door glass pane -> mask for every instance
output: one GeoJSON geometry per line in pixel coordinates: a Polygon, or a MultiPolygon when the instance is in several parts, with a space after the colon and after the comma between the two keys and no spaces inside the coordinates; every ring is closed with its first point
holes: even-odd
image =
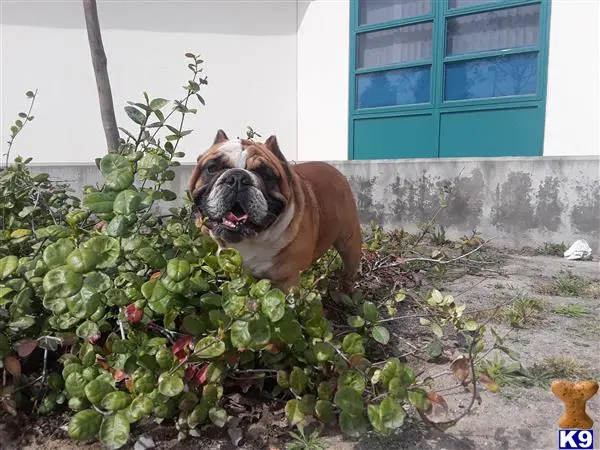
{"type": "Polygon", "coordinates": [[[364,33],[358,35],[357,56],[357,68],[365,68],[379,67],[393,64],[426,60],[430,60],[432,56],[432,21],[419,24],[384,30],[364,33]]]}
{"type": "Polygon", "coordinates": [[[459,100],[536,94],[538,67],[537,60],[538,56],[537,52],[479,59],[474,60],[446,63],[445,70],[445,100],[459,100]]]}
{"type": "Polygon", "coordinates": [[[463,16],[447,19],[446,55],[450,56],[485,51],[515,48],[536,45],[539,38],[540,14],[540,4],[535,4],[526,6],[463,16]]]}
{"type": "Polygon", "coordinates": [[[405,18],[414,17],[429,14],[431,11],[431,0],[359,0],[359,25],[365,25],[388,22],[405,18]]]}
{"type": "Polygon", "coordinates": [[[423,66],[357,75],[356,80],[356,104],[357,108],[368,108],[411,104],[426,103],[430,102],[430,66],[423,66]]]}
{"type": "Polygon", "coordinates": [[[448,8],[450,9],[463,8],[482,5],[487,4],[491,4],[496,3],[504,0],[448,0],[448,8]]]}

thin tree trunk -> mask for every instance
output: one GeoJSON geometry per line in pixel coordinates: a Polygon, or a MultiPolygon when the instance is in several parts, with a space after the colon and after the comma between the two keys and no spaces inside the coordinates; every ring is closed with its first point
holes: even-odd
{"type": "Polygon", "coordinates": [[[117,152],[119,144],[119,134],[116,121],[111,89],[107,69],[107,60],[103,45],[96,4],[96,0],[83,0],[83,5],[90,49],[97,87],[99,99],[101,115],[109,153],[117,152]]]}

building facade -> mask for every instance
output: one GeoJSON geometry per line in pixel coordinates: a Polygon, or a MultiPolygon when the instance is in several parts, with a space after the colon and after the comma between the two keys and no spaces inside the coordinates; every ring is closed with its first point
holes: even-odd
{"type": "MultiPolygon", "coordinates": [[[[205,58],[209,84],[203,94],[207,104],[187,125],[195,130],[187,143],[187,160],[191,161],[209,145],[218,127],[233,135],[241,135],[248,124],[264,135],[277,134],[285,154],[293,160],[344,160],[521,156],[600,156],[600,1],[592,0],[307,0],[107,1],[98,1],[98,7],[119,125],[129,126],[123,109],[127,101],[140,99],[144,90],[152,96],[179,98],[186,75],[184,52],[200,52],[205,58]]],[[[38,163],[88,163],[105,150],[81,1],[1,1],[1,121],[3,142],[17,113],[26,107],[25,90],[39,89],[32,126],[21,137],[15,152],[33,156],[38,163]]]]}

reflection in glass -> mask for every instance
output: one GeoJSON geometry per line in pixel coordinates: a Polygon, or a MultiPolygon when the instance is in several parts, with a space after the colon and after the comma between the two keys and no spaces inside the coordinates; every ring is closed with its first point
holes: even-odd
{"type": "Polygon", "coordinates": [[[526,6],[463,16],[447,19],[446,55],[450,56],[476,52],[514,48],[536,45],[539,39],[540,7],[539,3],[526,6]]]}
{"type": "Polygon", "coordinates": [[[496,3],[504,0],[448,0],[448,9],[462,8],[471,7],[486,4],[491,4],[496,3]]]}
{"type": "Polygon", "coordinates": [[[360,0],[359,9],[359,25],[365,25],[381,23],[407,18],[419,16],[431,13],[431,0],[360,0]]]}
{"type": "Polygon", "coordinates": [[[424,103],[430,102],[430,66],[423,66],[357,75],[356,88],[356,98],[357,108],[367,108],[424,103]]]}
{"type": "Polygon", "coordinates": [[[480,59],[450,63],[446,63],[445,72],[445,100],[462,100],[535,94],[537,83],[537,52],[480,59]]]}
{"type": "Polygon", "coordinates": [[[418,24],[396,28],[359,34],[357,50],[357,68],[379,67],[394,64],[407,62],[429,60],[432,56],[432,21],[418,24]]]}

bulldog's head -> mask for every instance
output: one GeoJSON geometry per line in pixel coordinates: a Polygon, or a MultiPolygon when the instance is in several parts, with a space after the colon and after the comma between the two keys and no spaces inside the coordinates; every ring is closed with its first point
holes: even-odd
{"type": "Polygon", "coordinates": [[[264,144],[250,140],[230,140],[223,131],[219,130],[212,146],[198,158],[196,166],[189,181],[188,189],[201,217],[213,236],[229,243],[239,243],[242,239],[253,237],[270,227],[284,211],[291,200],[291,174],[285,158],[279,148],[275,136],[269,137],[264,144]]]}

